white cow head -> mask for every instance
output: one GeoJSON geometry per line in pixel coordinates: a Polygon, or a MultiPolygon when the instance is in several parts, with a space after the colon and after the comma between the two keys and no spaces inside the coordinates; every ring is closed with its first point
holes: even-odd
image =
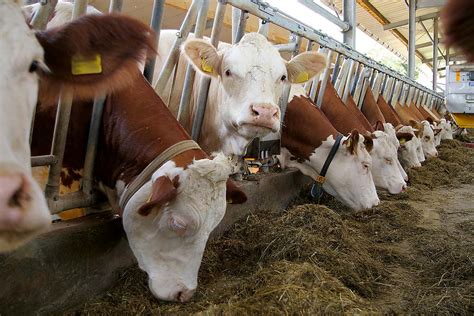
{"type": "MultiPolygon", "coordinates": [[[[338,150],[326,174],[326,180],[323,185],[324,190],[350,208],[357,210],[370,208],[379,204],[379,202],[371,172],[372,162],[371,157],[365,148],[363,136],[359,135],[357,131],[353,131],[349,136],[344,137],[338,150]]],[[[294,167],[300,170],[304,174],[314,179],[318,177],[320,171],[334,143],[334,137],[331,135],[310,155],[309,160],[299,162],[293,158],[291,154],[286,148],[282,148],[282,153],[280,157],[279,156],[282,167],[294,167]]]]}
{"type": "Polygon", "coordinates": [[[278,104],[285,84],[306,82],[323,70],[326,64],[325,56],[314,52],[306,52],[295,57],[288,62],[283,59],[276,48],[263,36],[257,33],[247,33],[238,44],[225,46],[217,51],[207,40],[191,39],[185,42],[183,49],[185,55],[189,61],[197,70],[205,75],[218,78],[219,84],[216,124],[219,124],[219,135],[225,153],[243,154],[247,144],[256,137],[263,137],[271,132],[278,132],[280,128],[280,120],[281,114],[278,104]]]}
{"type": "Polygon", "coordinates": [[[441,129],[439,133],[440,140],[449,139],[453,139],[453,131],[452,127],[451,122],[450,122],[443,118],[444,119],[441,119],[439,125],[438,123],[438,128],[440,128],[441,129]]]}
{"type": "Polygon", "coordinates": [[[398,154],[399,160],[403,167],[405,168],[420,167],[421,165],[419,158],[419,141],[415,134],[414,129],[410,126],[401,126],[397,127],[397,131],[396,135],[398,140],[399,140],[400,146],[398,150],[398,154]]]}
{"type": "Polygon", "coordinates": [[[209,235],[222,219],[226,208],[226,182],[230,174],[236,171],[234,164],[222,154],[218,154],[213,160],[207,159],[195,161],[185,169],[176,166],[173,161],[169,161],[153,174],[152,180],[140,189],[131,199],[124,210],[123,221],[130,245],[138,261],[140,268],[147,272],[149,279],[149,286],[152,293],[159,299],[184,302],[190,299],[196,289],[198,272],[207,240],[209,235]]]}
{"type": "Polygon", "coordinates": [[[20,9],[10,1],[1,0],[0,5],[0,132],[0,252],[13,249],[49,227],[50,219],[50,214],[43,194],[38,185],[33,179],[31,174],[29,136],[33,112],[36,105],[38,90],[38,76],[36,72],[43,65],[43,50],[32,31],[27,25],[20,9]]]}
{"type": "Polygon", "coordinates": [[[375,186],[387,190],[392,194],[398,194],[404,191],[406,187],[406,184],[403,176],[400,170],[400,164],[397,157],[397,149],[393,144],[388,134],[381,131],[374,131],[371,136],[373,145],[366,142],[366,146],[369,151],[372,158],[372,175],[374,180],[375,186]]]}
{"type": "MultiPolygon", "coordinates": [[[[411,123],[415,130],[415,134],[420,141],[422,150],[424,157],[429,158],[433,158],[438,156],[438,153],[435,147],[435,138],[433,130],[430,125],[429,121],[423,121],[419,123],[411,121],[411,123]]],[[[421,163],[424,159],[422,160],[420,159],[421,163]]]]}

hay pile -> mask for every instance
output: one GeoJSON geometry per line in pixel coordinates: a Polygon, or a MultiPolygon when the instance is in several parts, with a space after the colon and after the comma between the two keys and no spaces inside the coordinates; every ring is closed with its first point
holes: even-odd
{"type": "Polygon", "coordinates": [[[270,211],[251,215],[236,224],[233,229],[217,240],[211,241],[206,250],[200,272],[198,292],[189,304],[158,303],[148,292],[146,274],[135,268],[124,271],[118,286],[104,296],[86,304],[73,314],[132,315],[167,314],[223,314],[228,315],[259,314],[374,313],[449,313],[470,314],[474,313],[474,275],[472,257],[474,250],[473,220],[462,221],[448,229],[442,227],[426,227],[420,224],[423,220],[423,201],[411,202],[415,196],[421,201],[433,198],[443,199],[439,193],[445,187],[468,186],[473,184],[474,150],[466,149],[456,141],[448,141],[441,146],[440,159],[428,161],[425,166],[409,173],[413,182],[408,191],[400,196],[380,195],[384,202],[370,210],[352,212],[333,199],[324,199],[326,206],[309,204],[306,193],[284,212],[270,211]],[[448,176],[437,176],[439,172],[448,176]]]}

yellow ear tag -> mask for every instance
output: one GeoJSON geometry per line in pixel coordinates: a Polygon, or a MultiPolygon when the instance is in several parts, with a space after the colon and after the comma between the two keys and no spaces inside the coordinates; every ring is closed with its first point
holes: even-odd
{"type": "Polygon", "coordinates": [[[305,82],[309,80],[309,74],[306,72],[303,72],[299,73],[299,74],[295,80],[295,83],[301,83],[305,82]]]}
{"type": "Polygon", "coordinates": [[[98,74],[102,73],[102,66],[101,57],[99,54],[93,55],[95,56],[85,58],[79,55],[74,55],[71,60],[71,71],[73,75],[79,75],[98,74]]]}
{"type": "Polygon", "coordinates": [[[400,145],[402,145],[406,143],[406,142],[405,138],[401,138],[399,141],[400,145]]]}
{"type": "Polygon", "coordinates": [[[206,59],[205,57],[201,57],[201,68],[204,72],[211,73],[214,71],[212,66],[208,64],[206,59]]]}

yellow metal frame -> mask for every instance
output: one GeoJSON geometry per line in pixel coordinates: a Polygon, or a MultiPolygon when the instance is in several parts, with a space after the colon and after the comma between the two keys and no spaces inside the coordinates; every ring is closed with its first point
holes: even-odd
{"type": "Polygon", "coordinates": [[[465,114],[455,113],[451,113],[451,114],[456,122],[457,125],[462,128],[474,128],[474,114],[465,114]]]}

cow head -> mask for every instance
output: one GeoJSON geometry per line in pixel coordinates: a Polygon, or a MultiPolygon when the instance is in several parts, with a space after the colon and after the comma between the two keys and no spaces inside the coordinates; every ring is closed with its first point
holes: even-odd
{"type": "Polygon", "coordinates": [[[438,123],[438,128],[440,128],[439,136],[440,140],[449,139],[453,139],[453,131],[452,127],[451,122],[443,118],[444,119],[441,119],[439,125],[438,123]]]}
{"type": "Polygon", "coordinates": [[[0,43],[0,153],[0,251],[7,251],[13,249],[42,231],[48,228],[50,221],[50,215],[43,194],[38,185],[32,178],[30,163],[29,132],[38,92],[38,72],[40,68],[46,69],[43,62],[43,50],[36,39],[33,31],[28,27],[20,10],[17,6],[10,2],[0,1],[0,32],[1,36],[0,43]]]}
{"type": "Polygon", "coordinates": [[[366,136],[366,143],[370,139],[372,144],[366,144],[366,148],[368,149],[372,158],[372,174],[374,181],[376,187],[388,190],[392,194],[398,194],[404,191],[406,187],[406,184],[403,176],[400,170],[401,168],[397,155],[397,149],[393,144],[389,136],[384,132],[380,131],[376,131],[371,134],[373,135],[366,136]]]}
{"type": "Polygon", "coordinates": [[[425,157],[430,158],[438,157],[438,153],[435,147],[435,138],[433,130],[430,125],[428,121],[422,121],[420,124],[414,121],[410,121],[410,123],[415,130],[418,130],[414,133],[420,141],[422,150],[425,157]]]}
{"type": "MultiPolygon", "coordinates": [[[[224,215],[226,207],[226,182],[230,174],[236,171],[235,164],[222,154],[218,154],[214,159],[196,160],[185,169],[176,166],[173,161],[169,161],[153,174],[152,180],[143,187],[134,195],[125,208],[123,216],[124,227],[128,237],[130,245],[138,261],[140,268],[147,272],[149,279],[149,287],[154,296],[164,300],[185,302],[190,299],[196,289],[198,272],[206,243],[212,230],[218,225],[224,215]]],[[[235,203],[243,203],[241,192],[227,192],[227,196],[235,203]]]]}
{"type": "MultiPolygon", "coordinates": [[[[244,144],[237,149],[243,151],[248,142],[257,137],[263,137],[271,132],[278,132],[280,128],[280,109],[278,105],[285,84],[306,82],[323,70],[326,64],[325,56],[314,52],[306,52],[295,57],[288,62],[283,59],[276,48],[263,36],[257,33],[247,33],[239,43],[217,50],[207,40],[195,39],[189,39],[183,46],[184,53],[190,63],[200,72],[205,75],[218,78],[219,82],[219,99],[216,122],[221,125],[220,132],[222,142],[236,142],[244,144]]],[[[236,147],[224,144],[223,146],[226,153],[236,147]]],[[[244,152],[232,152],[237,155],[244,152]]]]}
{"type": "Polygon", "coordinates": [[[399,160],[404,168],[421,167],[421,164],[418,158],[418,152],[419,147],[416,141],[417,139],[414,133],[414,129],[410,126],[398,126],[397,129],[396,135],[400,145],[398,149],[398,154],[399,160]]]}

